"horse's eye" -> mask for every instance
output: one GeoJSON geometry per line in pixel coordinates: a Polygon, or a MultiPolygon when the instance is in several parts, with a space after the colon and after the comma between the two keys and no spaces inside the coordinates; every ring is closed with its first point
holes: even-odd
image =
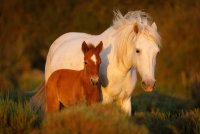
{"type": "Polygon", "coordinates": [[[136,49],[136,53],[140,53],[140,50],[138,49],[136,49]]]}
{"type": "Polygon", "coordinates": [[[84,64],[86,65],[87,63],[85,60],[84,64]]]}

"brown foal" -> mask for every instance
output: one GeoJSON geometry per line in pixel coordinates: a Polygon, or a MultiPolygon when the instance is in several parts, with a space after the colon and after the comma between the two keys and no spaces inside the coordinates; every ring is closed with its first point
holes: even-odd
{"type": "Polygon", "coordinates": [[[60,107],[60,104],[63,104],[65,107],[79,103],[86,102],[87,105],[89,105],[100,100],[99,92],[97,82],[98,84],[99,75],[98,77],[99,67],[101,62],[100,55],[99,55],[103,47],[103,43],[101,41],[95,48],[92,44],[88,45],[84,42],[82,44],[82,51],[84,55],[84,69],[79,71],[67,69],[61,69],[54,72],[52,74],[48,80],[45,86],[46,97],[47,103],[46,108],[46,112],[48,112],[59,111],[60,107]]]}

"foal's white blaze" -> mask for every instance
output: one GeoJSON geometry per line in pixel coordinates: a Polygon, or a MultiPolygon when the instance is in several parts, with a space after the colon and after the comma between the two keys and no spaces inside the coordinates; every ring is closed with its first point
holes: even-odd
{"type": "Polygon", "coordinates": [[[96,65],[97,60],[95,55],[93,54],[91,58],[91,59],[96,65]]]}

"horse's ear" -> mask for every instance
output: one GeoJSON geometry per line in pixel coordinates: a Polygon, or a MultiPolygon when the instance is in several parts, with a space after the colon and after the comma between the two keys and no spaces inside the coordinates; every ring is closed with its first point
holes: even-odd
{"type": "Polygon", "coordinates": [[[138,24],[135,24],[133,28],[134,31],[137,35],[139,32],[139,28],[138,24]]]}
{"type": "Polygon", "coordinates": [[[100,53],[102,51],[103,47],[103,42],[101,40],[100,42],[96,48],[97,52],[100,53]]]}
{"type": "Polygon", "coordinates": [[[155,22],[152,22],[154,23],[150,26],[154,29],[157,30],[157,26],[155,22]]]}
{"type": "Polygon", "coordinates": [[[85,53],[89,50],[89,48],[85,41],[82,43],[82,52],[85,53]]]}

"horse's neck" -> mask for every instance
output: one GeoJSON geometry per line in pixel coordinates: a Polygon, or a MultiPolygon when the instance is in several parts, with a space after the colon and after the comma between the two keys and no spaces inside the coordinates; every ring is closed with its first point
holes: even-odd
{"type": "Polygon", "coordinates": [[[115,31],[113,27],[112,26],[107,29],[102,33],[99,35],[105,38],[108,37],[115,31]]]}
{"type": "Polygon", "coordinates": [[[125,54],[122,56],[122,60],[120,61],[118,61],[116,54],[117,54],[116,51],[117,44],[116,44],[118,41],[118,37],[119,31],[115,29],[112,26],[109,28],[100,35],[102,39],[104,44],[104,48],[108,48],[110,45],[111,49],[110,54],[109,53],[110,59],[109,64],[111,65],[118,66],[116,67],[125,72],[127,72],[132,66],[132,56],[129,52],[129,54],[125,54]]]}
{"type": "Polygon", "coordinates": [[[113,34],[117,33],[116,32],[116,31],[112,26],[110,27],[104,31],[104,32],[99,35],[98,36],[99,40],[102,41],[103,41],[103,47],[105,48],[112,44],[113,40],[112,42],[113,38],[113,34]]]}

